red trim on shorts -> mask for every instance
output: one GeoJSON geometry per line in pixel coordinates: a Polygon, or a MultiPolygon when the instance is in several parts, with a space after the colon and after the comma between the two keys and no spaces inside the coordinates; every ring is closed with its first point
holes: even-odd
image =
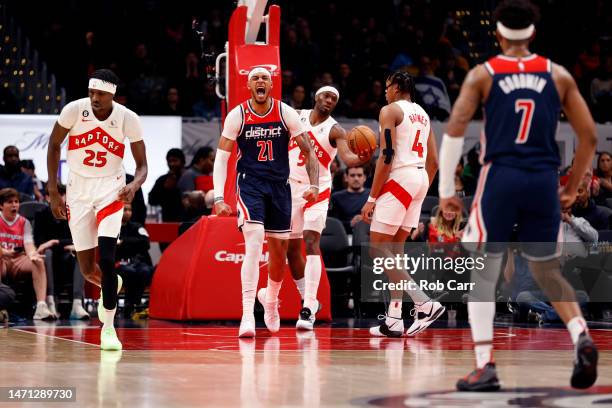
{"type": "Polygon", "coordinates": [[[246,209],[246,207],[242,201],[240,194],[240,189],[241,188],[237,187],[237,199],[238,203],[240,206],[244,215],[244,219],[245,221],[249,221],[250,219],[249,215],[246,209]]]}
{"type": "Polygon", "coordinates": [[[330,198],[331,194],[331,190],[328,188],[319,194],[317,200],[310,202],[308,202],[304,205],[303,210],[305,210],[315,205],[316,204],[326,200],[330,198]]]}
{"type": "Polygon", "coordinates": [[[407,210],[410,205],[413,198],[396,180],[390,179],[384,184],[380,193],[379,197],[388,192],[395,196],[402,204],[407,210]]]}
{"type": "Polygon", "coordinates": [[[96,216],[96,226],[100,226],[98,225],[107,217],[119,211],[124,208],[124,204],[123,201],[116,200],[99,211],[96,216]]]}

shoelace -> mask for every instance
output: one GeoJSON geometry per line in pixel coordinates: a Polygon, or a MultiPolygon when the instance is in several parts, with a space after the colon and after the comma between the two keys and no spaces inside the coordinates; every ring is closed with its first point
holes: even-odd
{"type": "Polygon", "coordinates": [[[386,314],[379,314],[377,317],[378,320],[386,320],[384,319],[389,318],[397,320],[403,320],[402,318],[398,318],[390,316],[386,314]]]}

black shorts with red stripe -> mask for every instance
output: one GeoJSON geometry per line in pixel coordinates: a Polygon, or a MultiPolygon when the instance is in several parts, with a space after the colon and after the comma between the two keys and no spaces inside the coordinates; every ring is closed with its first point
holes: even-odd
{"type": "Polygon", "coordinates": [[[291,232],[291,189],[287,180],[283,181],[272,181],[249,174],[239,173],[237,176],[237,207],[240,227],[245,223],[258,223],[263,224],[266,232],[279,233],[291,232]]]}

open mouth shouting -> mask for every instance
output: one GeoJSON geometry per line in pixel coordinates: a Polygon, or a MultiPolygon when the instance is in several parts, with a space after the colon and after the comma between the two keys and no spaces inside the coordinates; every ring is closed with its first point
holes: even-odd
{"type": "Polygon", "coordinates": [[[266,90],[265,86],[263,85],[259,86],[257,86],[256,91],[256,95],[259,96],[265,96],[266,90]]]}

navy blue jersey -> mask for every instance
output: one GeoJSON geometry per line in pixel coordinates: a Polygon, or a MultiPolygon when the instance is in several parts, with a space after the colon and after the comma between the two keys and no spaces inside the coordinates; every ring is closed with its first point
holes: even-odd
{"type": "Polygon", "coordinates": [[[496,164],[538,170],[557,169],[561,163],[555,138],[561,107],[560,99],[551,74],[552,63],[549,59],[533,54],[524,58],[518,58],[501,55],[492,58],[485,63],[485,67],[494,80],[488,97],[484,105],[485,121],[482,150],[485,163],[492,162],[496,164]]]}
{"type": "Polygon", "coordinates": [[[273,181],[287,181],[289,174],[289,165],[288,150],[290,134],[282,115],[281,102],[273,98],[270,110],[264,115],[257,114],[250,106],[250,101],[246,101],[240,105],[242,116],[242,126],[236,140],[238,144],[238,150],[237,173],[246,174],[273,181]]]}

